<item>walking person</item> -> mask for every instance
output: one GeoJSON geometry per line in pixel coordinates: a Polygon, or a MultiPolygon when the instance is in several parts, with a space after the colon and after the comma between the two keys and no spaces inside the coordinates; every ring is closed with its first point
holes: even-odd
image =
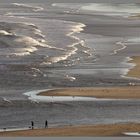
{"type": "Polygon", "coordinates": [[[45,128],[48,128],[48,121],[46,119],[45,124],[45,128]]]}
{"type": "Polygon", "coordinates": [[[31,121],[31,129],[34,129],[34,123],[35,122],[31,121]]]}

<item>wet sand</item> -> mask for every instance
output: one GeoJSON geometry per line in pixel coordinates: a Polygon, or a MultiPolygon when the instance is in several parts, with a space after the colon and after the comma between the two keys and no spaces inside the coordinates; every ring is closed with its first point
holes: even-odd
{"type": "Polygon", "coordinates": [[[1,131],[0,136],[6,137],[11,136],[15,137],[20,136],[20,137],[25,136],[31,137],[29,136],[126,136],[122,133],[127,132],[140,132],[140,124],[132,123],[128,123],[130,124],[118,124],[100,125],[82,126],[72,126],[60,128],[53,128],[43,129],[25,130],[20,131],[6,132],[2,132],[1,131]]]}
{"type": "Polygon", "coordinates": [[[135,67],[128,72],[128,76],[138,78],[140,78],[140,56],[134,56],[136,57],[132,57],[132,60],[128,62],[133,63],[137,64],[136,65],[135,67]]]}
{"type": "Polygon", "coordinates": [[[125,87],[101,87],[97,88],[99,87],[89,88],[68,88],[52,90],[40,93],[40,95],[47,96],[92,96],[98,98],[102,98],[119,99],[140,99],[140,87],[138,86],[127,86],[125,87]]]}

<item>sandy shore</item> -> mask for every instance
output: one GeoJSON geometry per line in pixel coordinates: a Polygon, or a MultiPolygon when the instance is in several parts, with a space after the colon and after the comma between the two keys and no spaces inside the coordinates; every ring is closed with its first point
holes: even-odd
{"type": "Polygon", "coordinates": [[[140,78],[140,56],[135,56],[137,57],[132,57],[133,60],[129,61],[130,63],[134,63],[137,65],[135,67],[128,72],[128,76],[133,77],[140,78]]]}
{"type": "Polygon", "coordinates": [[[43,129],[25,130],[21,131],[5,132],[0,132],[0,136],[19,136],[23,137],[28,136],[122,136],[124,135],[123,132],[140,132],[140,124],[130,123],[128,124],[117,124],[101,125],[83,126],[74,126],[59,128],[53,128],[43,129]]]}
{"type": "Polygon", "coordinates": [[[99,87],[91,88],[70,88],[58,89],[44,92],[40,93],[40,95],[47,96],[92,96],[98,98],[109,98],[113,99],[111,98],[118,99],[140,99],[140,86],[127,86],[125,87],[101,87],[97,88],[99,87]]]}

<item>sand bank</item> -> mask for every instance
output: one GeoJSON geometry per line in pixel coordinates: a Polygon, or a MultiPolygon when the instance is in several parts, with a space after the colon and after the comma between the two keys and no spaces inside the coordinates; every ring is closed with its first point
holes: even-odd
{"type": "Polygon", "coordinates": [[[136,57],[132,57],[132,60],[128,62],[133,63],[137,64],[136,65],[135,67],[128,72],[128,76],[131,77],[140,78],[140,56],[134,56],[136,57]]]}
{"type": "Polygon", "coordinates": [[[101,98],[114,99],[140,99],[140,86],[127,86],[125,87],[101,87],[97,88],[99,87],[89,88],[71,88],[57,89],[44,92],[42,92],[38,95],[47,96],[89,96],[97,98],[101,98]]]}
{"type": "Polygon", "coordinates": [[[83,126],[74,126],[59,128],[54,128],[42,129],[26,130],[20,131],[6,132],[2,132],[1,131],[0,136],[12,136],[16,137],[18,136],[22,137],[29,136],[27,137],[34,136],[121,136],[125,135],[122,133],[127,132],[140,132],[140,124],[130,123],[128,124],[117,124],[101,125],[83,126]]]}

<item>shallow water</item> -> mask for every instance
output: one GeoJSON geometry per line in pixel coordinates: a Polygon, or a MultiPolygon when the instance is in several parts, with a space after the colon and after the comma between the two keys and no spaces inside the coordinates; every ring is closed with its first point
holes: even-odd
{"type": "Polygon", "coordinates": [[[25,101],[14,101],[10,104],[5,105],[5,104],[1,105],[0,109],[2,113],[1,112],[0,119],[0,124],[1,128],[16,128],[29,127],[31,121],[35,121],[35,127],[44,127],[45,120],[48,120],[49,124],[49,127],[53,127],[67,125],[71,125],[90,124],[88,125],[95,124],[104,124],[129,122],[139,122],[140,110],[139,108],[140,102],[135,100],[135,101],[108,101],[76,102],[68,102],[62,103],[64,102],[56,103],[39,103],[41,104],[36,103],[32,103],[25,101]]]}
{"type": "Polygon", "coordinates": [[[129,19],[129,16],[138,14],[140,5],[132,1],[127,3],[122,1],[118,4],[110,3],[105,3],[107,0],[102,3],[90,3],[81,3],[77,0],[75,4],[73,1],[59,3],[56,1],[52,2],[50,1],[42,3],[5,3],[0,2],[0,86],[0,98],[1,96],[0,107],[1,112],[0,127],[8,126],[9,127],[26,127],[31,120],[37,121],[37,125],[40,126],[42,120],[49,119],[52,125],[59,125],[101,123],[109,123],[129,121],[139,121],[139,101],[110,101],[78,102],[68,102],[69,111],[67,113],[67,105],[59,104],[55,104],[31,103],[23,93],[29,91],[60,87],[77,87],[110,86],[120,86],[129,85],[129,83],[135,83],[139,85],[139,79],[125,77],[130,68],[133,68],[135,65],[128,62],[131,56],[140,55],[139,46],[140,42],[139,38],[140,27],[139,29],[140,19],[129,19]],[[81,117],[75,111],[81,111],[81,117]],[[88,116],[86,109],[91,111],[88,116]],[[116,113],[118,111],[122,112],[120,114],[116,113]],[[24,113],[24,118],[20,118],[24,113]],[[117,107],[120,102],[121,106],[117,107]],[[6,116],[5,120],[1,119],[6,116]],[[116,8],[120,5],[120,9],[116,8]],[[108,111],[110,115],[106,115],[108,111]],[[127,114],[127,118],[123,117],[127,114]],[[8,117],[12,115],[12,119],[8,117]],[[40,112],[40,115],[36,115],[40,112]],[[133,114],[135,111],[135,117],[133,114]]]}

